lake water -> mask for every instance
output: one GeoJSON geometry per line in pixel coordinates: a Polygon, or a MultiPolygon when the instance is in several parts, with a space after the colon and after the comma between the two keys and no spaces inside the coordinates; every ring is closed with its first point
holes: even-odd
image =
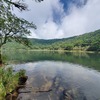
{"type": "Polygon", "coordinates": [[[6,61],[9,65],[13,66],[14,70],[19,71],[17,70],[24,69],[26,70],[26,74],[28,77],[27,83],[26,84],[26,88],[20,90],[19,99],[20,100],[100,100],[100,54],[96,54],[90,53],[89,54],[85,53],[79,53],[57,52],[45,52],[21,51],[11,52],[4,52],[3,55],[6,61]],[[68,96],[72,97],[69,99],[68,96]],[[67,95],[64,94],[68,93],[67,94],[67,95]]]}

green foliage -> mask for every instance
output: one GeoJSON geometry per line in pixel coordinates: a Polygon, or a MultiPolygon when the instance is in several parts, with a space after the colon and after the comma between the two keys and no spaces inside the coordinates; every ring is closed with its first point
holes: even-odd
{"type": "MultiPolygon", "coordinates": [[[[30,46],[29,40],[27,38],[28,34],[29,36],[30,34],[31,33],[29,29],[32,28],[36,29],[36,26],[32,23],[31,23],[24,19],[20,18],[19,18],[14,14],[13,14],[11,10],[12,6],[16,7],[22,11],[23,10],[27,10],[27,5],[23,2],[25,1],[21,0],[17,2],[15,2],[11,0],[0,0],[0,49],[2,46],[3,45],[10,41],[11,42],[13,40],[17,42],[21,43],[27,46],[30,46]]],[[[44,1],[42,0],[35,0],[39,2],[44,1]]]]}
{"type": "Polygon", "coordinates": [[[63,49],[66,50],[72,50],[73,48],[73,46],[72,45],[68,45],[63,49]]]}
{"type": "Polygon", "coordinates": [[[91,44],[91,46],[86,50],[91,51],[100,51],[100,42],[99,41],[96,43],[91,44]]]}
{"type": "Polygon", "coordinates": [[[18,84],[18,81],[19,77],[26,75],[25,74],[25,70],[21,70],[18,72],[14,73],[12,68],[11,67],[9,68],[5,68],[7,69],[1,68],[0,69],[0,100],[4,100],[5,95],[15,89],[15,88],[18,84]]]}
{"type": "MultiPolygon", "coordinates": [[[[36,50],[81,50],[96,51],[100,51],[100,30],[96,30],[98,31],[87,33],[82,35],[69,38],[59,39],[46,40],[40,39],[30,39],[31,45],[32,43],[32,48],[30,49],[36,50]]],[[[28,49],[30,48],[26,48],[25,46],[17,44],[18,43],[12,42],[14,43],[9,43],[5,46],[3,47],[7,49],[7,48],[10,49],[8,48],[17,49],[28,49]]]]}
{"type": "Polygon", "coordinates": [[[46,40],[38,40],[34,39],[32,40],[31,38],[31,41],[33,45],[33,49],[35,49],[37,47],[39,49],[55,50],[85,50],[96,51],[100,51],[100,30],[96,30],[98,31],[88,33],[81,35],[68,38],[60,39],[46,40]],[[93,47],[94,47],[94,49],[90,49],[93,47]]]}
{"type": "Polygon", "coordinates": [[[9,11],[7,11],[5,16],[3,17],[7,17],[5,19],[1,24],[1,30],[0,28],[1,35],[1,39],[0,46],[1,46],[7,42],[11,41],[10,42],[13,40],[17,42],[21,43],[25,45],[29,45],[29,42],[27,38],[25,38],[29,35],[30,35],[31,32],[30,32],[29,28],[36,28],[36,26],[32,23],[30,23],[24,19],[21,19],[14,15],[11,15],[13,14],[9,11]]]}

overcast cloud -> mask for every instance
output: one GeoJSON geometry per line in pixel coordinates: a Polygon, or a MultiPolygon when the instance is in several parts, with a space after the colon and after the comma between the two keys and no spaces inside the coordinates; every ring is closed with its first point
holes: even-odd
{"type": "Polygon", "coordinates": [[[31,29],[32,33],[31,37],[34,38],[50,39],[57,38],[64,38],[73,36],[82,34],[88,32],[94,31],[98,29],[100,29],[100,0],[88,0],[89,1],[85,4],[83,2],[87,0],[79,0],[84,5],[78,6],[75,5],[77,4],[66,2],[69,3],[69,4],[67,8],[63,7],[65,6],[65,2],[61,2],[58,0],[44,0],[44,1],[40,3],[36,3],[36,2],[30,0],[26,0],[26,2],[29,6],[30,11],[24,12],[19,12],[18,10],[14,9],[14,13],[15,12],[17,16],[22,17],[29,21],[33,21],[37,26],[37,30],[32,30],[31,29]]]}

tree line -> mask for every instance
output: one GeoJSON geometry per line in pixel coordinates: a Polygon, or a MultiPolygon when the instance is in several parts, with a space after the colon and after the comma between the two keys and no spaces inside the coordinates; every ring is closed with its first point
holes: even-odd
{"type": "Polygon", "coordinates": [[[69,50],[67,51],[74,50],[83,50],[87,51],[85,50],[90,51],[100,51],[100,30],[96,30],[96,31],[88,33],[86,33],[82,35],[72,37],[68,38],[60,39],[44,40],[42,39],[29,39],[29,40],[31,44],[31,48],[26,47],[22,45],[19,45],[19,44],[15,42],[11,43],[10,42],[5,46],[4,47],[4,48],[8,48],[8,49],[10,48],[15,49],[13,48],[20,49],[27,49],[42,50],[69,50]]]}

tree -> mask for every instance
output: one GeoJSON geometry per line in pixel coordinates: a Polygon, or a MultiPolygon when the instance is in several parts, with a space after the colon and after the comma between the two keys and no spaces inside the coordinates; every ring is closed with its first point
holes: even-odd
{"type": "Polygon", "coordinates": [[[91,51],[95,51],[99,52],[100,50],[100,41],[97,41],[95,42],[89,46],[90,47],[86,50],[91,51]]]}
{"type": "MultiPolygon", "coordinates": [[[[24,3],[24,0],[19,0],[15,2],[11,1],[13,0],[8,1],[10,0],[0,0],[2,2],[4,2],[8,4],[10,9],[10,5],[11,7],[12,5],[16,7],[22,11],[23,10],[27,10],[27,4],[24,3]]],[[[40,2],[44,0],[34,0],[40,2]]]]}
{"type": "MultiPolygon", "coordinates": [[[[11,10],[11,6],[15,6],[16,7],[22,11],[22,10],[26,10],[27,8],[26,4],[22,2],[24,1],[22,0],[17,1],[19,2],[12,2],[12,0],[0,0],[0,64],[2,63],[1,52],[1,47],[5,44],[10,41],[14,41],[13,40],[15,41],[23,44],[29,46],[29,42],[27,38],[27,35],[31,35],[29,34],[31,33],[29,29],[32,28],[36,29],[36,26],[32,23],[31,23],[24,19],[20,18],[19,19],[16,15],[12,14],[11,10]]],[[[44,0],[36,0],[40,2],[44,0]]]]}
{"type": "Polygon", "coordinates": [[[7,12],[7,16],[5,16],[5,20],[4,18],[3,22],[3,24],[1,20],[0,27],[1,27],[0,32],[0,38],[1,36],[0,43],[0,49],[1,47],[1,46],[10,41],[15,40],[17,42],[22,43],[26,45],[30,45],[27,43],[29,43],[27,38],[26,38],[28,34],[29,36],[31,32],[29,32],[31,31],[27,29],[32,28],[36,29],[36,26],[32,23],[30,23],[24,19],[19,19],[21,18],[16,17],[16,15],[12,15],[11,12],[7,11],[6,14],[7,12]]]}

